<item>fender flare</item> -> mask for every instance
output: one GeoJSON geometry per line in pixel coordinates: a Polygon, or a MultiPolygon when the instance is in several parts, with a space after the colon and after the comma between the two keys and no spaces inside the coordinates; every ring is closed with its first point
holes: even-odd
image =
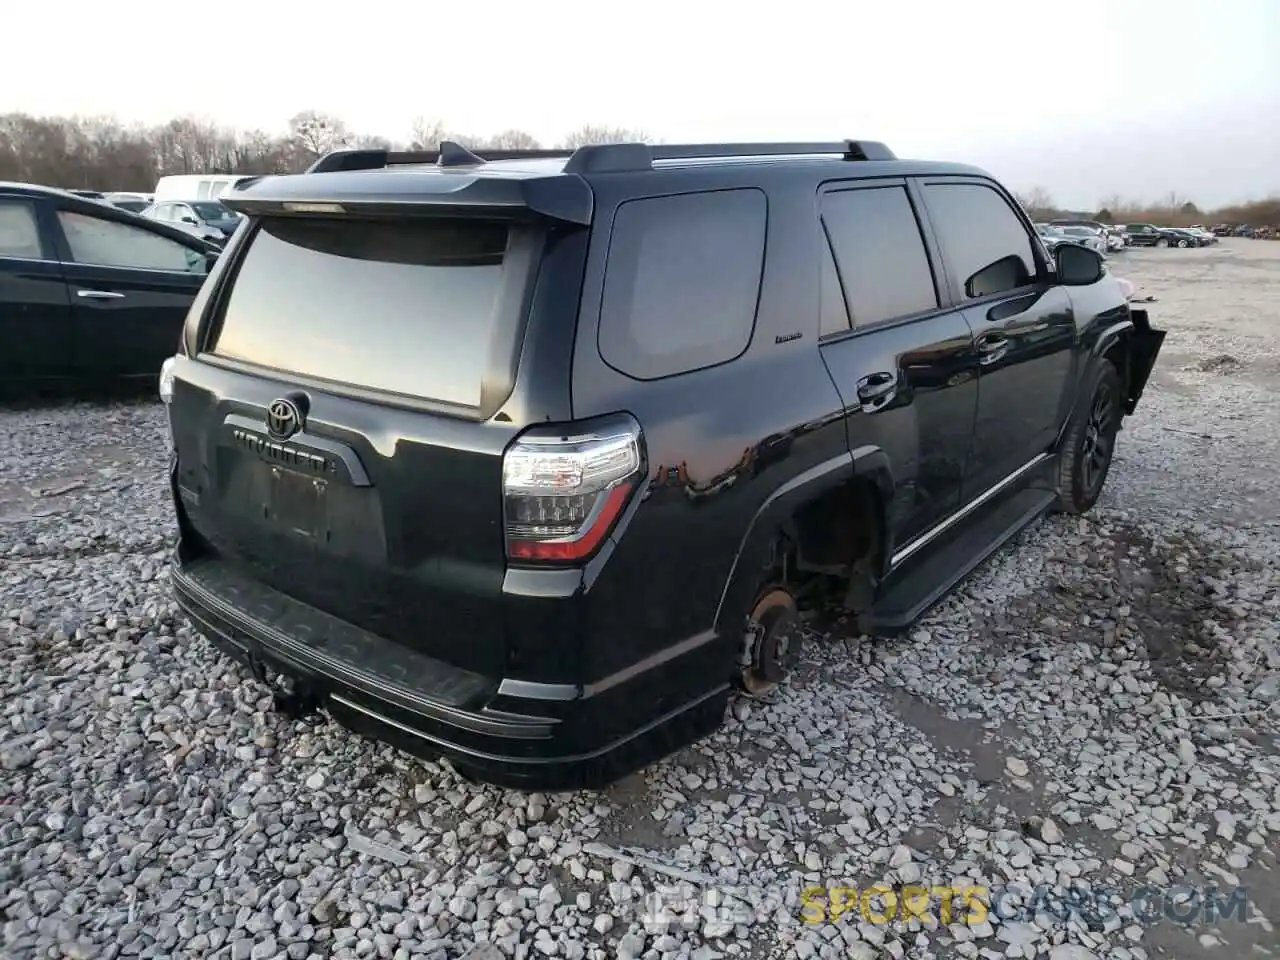
{"type": "Polygon", "coordinates": [[[877,446],[868,445],[849,451],[819,463],[796,475],[780,486],[761,504],[744,534],[727,578],[716,610],[714,626],[717,633],[723,633],[725,616],[739,610],[745,611],[750,598],[745,595],[757,586],[752,580],[758,571],[753,559],[763,554],[779,526],[803,504],[856,479],[867,479],[877,488],[882,510],[892,499],[893,477],[887,455],[877,446]]]}
{"type": "Polygon", "coordinates": [[[1134,330],[1135,325],[1132,319],[1125,319],[1109,326],[1101,331],[1090,352],[1091,359],[1101,357],[1117,343],[1123,339],[1127,341],[1129,334],[1134,330]]]}

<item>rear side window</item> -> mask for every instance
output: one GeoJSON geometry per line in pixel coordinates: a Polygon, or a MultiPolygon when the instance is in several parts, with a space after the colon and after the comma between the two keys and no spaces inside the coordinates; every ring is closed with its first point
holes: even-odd
{"type": "Polygon", "coordinates": [[[32,206],[24,201],[0,199],[0,257],[8,257],[28,259],[42,259],[43,255],[38,226],[32,206]]]}
{"type": "Polygon", "coordinates": [[[507,298],[509,226],[501,222],[451,219],[380,221],[267,217],[253,233],[224,304],[221,321],[212,350],[216,355],[312,378],[473,408],[481,405],[484,380],[521,319],[507,298]]]}
{"type": "Polygon", "coordinates": [[[767,202],[764,193],[752,188],[628,201],[620,206],[615,216],[606,269],[598,337],[601,356],[610,366],[635,379],[656,379],[697,370],[734,359],[746,350],[753,332],[762,275],[767,221],[767,202]]]}
{"type": "Polygon", "coordinates": [[[986,278],[995,275],[986,271],[998,262],[1010,258],[1012,269],[997,271],[1007,279],[998,290],[985,283],[974,291],[977,297],[1004,292],[1030,283],[1037,272],[1030,235],[1008,202],[995,190],[987,186],[971,183],[934,183],[924,186],[926,203],[954,281],[962,287],[981,272],[986,278]]]}
{"type": "MultiPolygon", "coordinates": [[[[852,325],[858,327],[936,309],[938,302],[932,273],[918,222],[904,186],[889,186],[837,191],[824,194],[821,205],[822,220],[830,242],[852,325]]],[[[828,317],[824,306],[823,332],[828,334],[828,317]]]]}

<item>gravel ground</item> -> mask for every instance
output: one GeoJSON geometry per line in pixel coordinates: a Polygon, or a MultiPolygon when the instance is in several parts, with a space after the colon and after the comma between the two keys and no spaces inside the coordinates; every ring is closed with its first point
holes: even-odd
{"type": "Polygon", "coordinates": [[[771,703],[738,703],[720,734],[599,794],[536,796],[477,786],[322,722],[291,722],[272,712],[263,690],[191,632],[170,601],[164,564],[172,527],[163,478],[163,415],[156,404],[78,405],[0,413],[0,718],[0,952],[6,957],[432,958],[521,956],[650,958],[801,957],[1239,958],[1280,953],[1280,887],[1273,872],[1280,849],[1280,569],[1280,394],[1280,243],[1235,240],[1201,251],[1131,251],[1112,265],[1157,298],[1152,316],[1170,332],[1158,372],[1122,438],[1104,502],[1085,519],[1049,518],[1022,536],[903,639],[873,642],[816,620],[804,669],[771,703]],[[802,887],[985,887],[991,911],[933,900],[904,921],[875,922],[880,897],[832,922],[803,922],[802,887]],[[1225,912],[1188,896],[1216,884],[1225,912]]]}

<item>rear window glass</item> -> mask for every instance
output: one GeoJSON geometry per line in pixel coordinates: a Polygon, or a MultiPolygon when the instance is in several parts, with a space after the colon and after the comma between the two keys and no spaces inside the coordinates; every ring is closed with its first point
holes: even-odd
{"type": "Polygon", "coordinates": [[[753,333],[765,251],[767,206],[764,194],[752,188],[632,200],[620,206],[613,225],[601,309],[599,349],[604,361],[621,372],[638,379],[658,379],[730,361],[745,352],[753,333]]]}
{"type": "Polygon", "coordinates": [[[340,383],[471,407],[478,407],[504,300],[504,266],[510,230],[505,223],[469,220],[363,221],[268,217],[255,233],[232,284],[213,352],[219,356],[340,383]]]}

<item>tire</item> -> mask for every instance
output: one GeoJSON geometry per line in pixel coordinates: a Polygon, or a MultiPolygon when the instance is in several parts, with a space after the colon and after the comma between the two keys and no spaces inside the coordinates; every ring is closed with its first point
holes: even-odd
{"type": "Polygon", "coordinates": [[[1155,241],[1154,246],[1162,248],[1169,246],[1169,241],[1165,238],[1160,238],[1155,241]]]}
{"type": "Polygon", "coordinates": [[[1116,436],[1120,426],[1122,385],[1119,373],[1111,362],[1103,360],[1094,362],[1060,449],[1057,487],[1059,511],[1073,515],[1084,514],[1095,505],[1105,484],[1114,452],[1116,436]]]}
{"type": "Polygon", "coordinates": [[[1186,248],[1188,245],[1188,241],[1184,240],[1179,240],[1177,244],[1178,248],[1186,248]]]}

